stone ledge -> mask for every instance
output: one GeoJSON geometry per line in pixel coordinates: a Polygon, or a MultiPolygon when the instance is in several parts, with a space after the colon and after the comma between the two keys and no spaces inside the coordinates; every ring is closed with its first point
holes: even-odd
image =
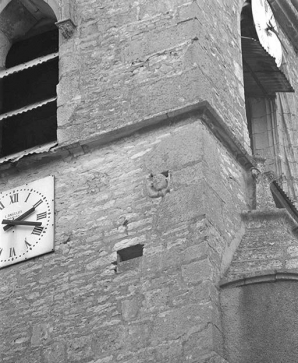
{"type": "Polygon", "coordinates": [[[89,148],[97,148],[118,139],[129,136],[136,132],[146,132],[154,128],[169,125],[183,121],[190,117],[199,117],[203,122],[220,142],[233,154],[235,158],[242,166],[248,170],[255,165],[255,163],[251,155],[247,152],[242,144],[233,134],[215,109],[206,101],[202,101],[187,105],[181,108],[173,109],[167,112],[154,115],[140,121],[136,124],[126,126],[117,130],[108,132],[102,135],[98,135],[94,139],[90,138],[89,139],[80,141],[80,144],[89,148]]]}
{"type": "Polygon", "coordinates": [[[246,150],[242,143],[237,139],[214,108],[206,101],[201,101],[179,108],[170,110],[164,113],[153,115],[152,117],[141,120],[136,124],[130,125],[86,139],[63,145],[53,148],[48,152],[36,154],[28,155],[25,160],[21,159],[17,161],[12,161],[4,163],[0,166],[0,172],[7,169],[13,165],[31,165],[42,160],[45,162],[50,162],[58,157],[73,156],[78,156],[89,152],[92,150],[101,148],[105,145],[122,138],[130,136],[137,132],[147,132],[155,128],[169,125],[184,121],[188,118],[193,117],[198,117],[211,132],[234,156],[237,161],[247,170],[255,166],[255,163],[252,157],[246,150]]]}

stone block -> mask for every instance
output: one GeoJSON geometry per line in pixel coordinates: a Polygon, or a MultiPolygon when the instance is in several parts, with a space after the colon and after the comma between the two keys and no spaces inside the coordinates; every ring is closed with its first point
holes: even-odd
{"type": "Polygon", "coordinates": [[[141,4],[140,9],[140,13],[139,15],[140,19],[150,19],[161,14],[167,14],[175,10],[177,6],[182,2],[178,0],[175,0],[170,2],[166,1],[162,1],[154,0],[150,2],[145,2],[141,4]]]}
{"type": "Polygon", "coordinates": [[[113,357],[111,354],[110,356],[103,358],[101,358],[95,361],[94,363],[109,363],[113,362],[113,357]]]}
{"type": "Polygon", "coordinates": [[[177,247],[173,247],[169,249],[164,250],[162,254],[162,266],[163,270],[174,269],[180,269],[182,258],[183,249],[179,246],[177,247]]]}
{"type": "Polygon", "coordinates": [[[204,259],[204,260],[193,262],[187,265],[183,265],[182,268],[182,276],[185,282],[188,283],[192,284],[196,284],[203,281],[210,280],[212,279],[212,268],[210,263],[208,259],[204,259]]]}
{"type": "Polygon", "coordinates": [[[298,257],[298,246],[292,245],[293,246],[289,246],[287,249],[287,254],[292,258],[298,257]]]}
{"type": "Polygon", "coordinates": [[[124,300],[121,303],[121,309],[123,318],[125,321],[129,321],[134,319],[138,314],[139,310],[139,302],[137,298],[132,298],[134,299],[124,300]]]}
{"type": "Polygon", "coordinates": [[[197,3],[195,2],[191,2],[193,3],[186,3],[182,5],[177,8],[176,21],[179,22],[185,21],[189,19],[197,18],[199,21],[200,17],[200,9],[197,3]]]}
{"type": "Polygon", "coordinates": [[[211,280],[206,280],[201,283],[197,285],[191,290],[190,299],[191,302],[202,302],[200,303],[208,302],[216,300],[218,296],[218,292],[216,288],[211,280]]]}
{"type": "MultiPolygon", "coordinates": [[[[122,325],[118,325],[116,326],[108,326],[104,327],[102,326],[98,326],[92,336],[92,341],[90,345],[92,349],[94,356],[98,358],[104,355],[109,355],[112,353],[118,352],[121,347],[125,346],[125,341],[127,334],[127,329],[122,325]]],[[[88,355],[92,355],[90,353],[88,347],[88,355]]]]}
{"type": "Polygon", "coordinates": [[[41,324],[35,325],[34,324],[31,338],[31,346],[35,347],[38,346],[42,345],[49,341],[51,338],[51,334],[52,328],[49,324],[45,323],[41,324]]]}
{"type": "Polygon", "coordinates": [[[206,210],[204,202],[204,189],[205,185],[201,182],[196,185],[189,186],[181,190],[172,192],[166,196],[158,211],[157,226],[158,231],[165,231],[181,222],[194,219],[195,218],[206,214],[206,210]]]}
{"type": "Polygon", "coordinates": [[[187,341],[184,342],[183,347],[183,362],[187,362],[196,363],[202,361],[202,357],[209,354],[212,349],[212,343],[213,338],[212,333],[212,327],[208,326],[201,331],[194,333],[188,337],[187,341]]]}
{"type": "Polygon", "coordinates": [[[171,294],[170,288],[166,286],[158,289],[151,290],[144,292],[144,299],[142,308],[142,312],[146,314],[151,313],[155,311],[160,311],[165,310],[168,308],[169,298],[171,294]]]}
{"type": "Polygon", "coordinates": [[[166,52],[168,50],[179,46],[179,45],[191,40],[196,37],[199,31],[199,23],[197,19],[192,18],[187,21],[176,24],[171,23],[166,27],[158,28],[149,32],[145,32],[130,40],[126,48],[124,48],[122,52],[123,56],[123,61],[131,63],[132,62],[149,59],[158,53],[166,52]]]}
{"type": "Polygon", "coordinates": [[[138,321],[129,325],[127,328],[127,332],[124,338],[124,342],[123,342],[128,352],[129,351],[135,352],[147,347],[148,345],[150,334],[152,328],[151,324],[152,324],[150,320],[145,320],[141,321],[138,321]]]}
{"type": "Polygon", "coordinates": [[[124,273],[132,270],[134,271],[141,272],[142,264],[142,257],[137,257],[139,258],[134,258],[130,260],[121,262],[118,262],[117,265],[116,269],[117,273],[124,273]]]}
{"type": "Polygon", "coordinates": [[[77,362],[81,362],[83,359],[92,358],[94,355],[93,350],[92,352],[91,345],[92,338],[89,334],[89,336],[84,336],[71,338],[67,343],[67,361],[77,362]]]}
{"type": "Polygon", "coordinates": [[[58,363],[63,363],[65,362],[66,354],[66,350],[63,342],[55,342],[48,348],[44,350],[44,355],[45,363],[55,363],[60,362],[58,363]]]}
{"type": "Polygon", "coordinates": [[[186,335],[195,329],[197,331],[203,329],[211,318],[210,311],[210,307],[208,304],[204,305],[194,304],[189,304],[177,309],[161,313],[156,317],[150,337],[151,344],[154,346],[158,345],[163,342],[170,340],[175,340],[182,336],[186,335]]]}
{"type": "Polygon", "coordinates": [[[195,184],[199,182],[206,177],[206,166],[202,161],[198,161],[198,163],[194,165],[182,167],[177,170],[175,170],[171,171],[171,176],[174,190],[175,189],[177,189],[181,187],[190,185],[195,184]]]}
{"type": "Polygon", "coordinates": [[[157,274],[159,274],[162,269],[163,264],[162,263],[162,255],[159,253],[155,253],[157,254],[144,255],[142,261],[141,272],[142,270],[142,276],[152,275],[157,274]]]}
{"type": "Polygon", "coordinates": [[[181,183],[183,179],[188,179],[189,182],[193,174],[191,173],[196,173],[197,179],[199,180],[200,169],[198,166],[197,171],[186,169],[185,171],[183,167],[187,167],[189,163],[201,162],[203,156],[201,131],[202,129],[199,122],[196,124],[189,124],[179,127],[175,133],[163,138],[144,158],[144,162],[146,169],[154,174],[169,170],[173,172],[173,183],[181,183]]]}
{"type": "Polygon", "coordinates": [[[33,348],[25,355],[20,356],[16,358],[18,363],[40,363],[42,359],[41,353],[40,350],[36,350],[33,348]]]}
{"type": "Polygon", "coordinates": [[[155,349],[156,362],[165,363],[181,363],[182,359],[182,345],[180,340],[175,340],[177,341],[171,341],[161,345],[157,346],[155,349]]]}
{"type": "Polygon", "coordinates": [[[293,258],[288,260],[287,260],[285,264],[286,269],[291,269],[289,270],[293,269],[297,270],[298,268],[298,260],[297,258],[293,258]]]}

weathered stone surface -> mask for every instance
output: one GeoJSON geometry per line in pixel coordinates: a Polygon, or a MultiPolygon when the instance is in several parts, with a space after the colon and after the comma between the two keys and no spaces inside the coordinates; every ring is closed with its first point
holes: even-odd
{"type": "Polygon", "coordinates": [[[210,352],[212,349],[212,330],[210,327],[201,332],[197,332],[192,334],[183,345],[184,355],[184,362],[199,362],[203,361],[203,357],[210,354],[210,352]]]}
{"type": "Polygon", "coordinates": [[[182,276],[185,282],[188,283],[196,283],[210,279],[212,279],[212,272],[211,265],[207,259],[199,261],[190,263],[189,265],[185,266],[182,267],[182,276]]]}
{"type": "Polygon", "coordinates": [[[127,320],[132,320],[138,314],[139,306],[138,300],[135,297],[134,299],[121,301],[123,302],[121,303],[122,307],[122,315],[124,320],[129,321],[127,320]]]}
{"type": "MultiPolygon", "coordinates": [[[[59,55],[60,79],[58,87],[58,147],[46,155],[29,155],[18,162],[0,167],[0,192],[51,174],[55,175],[55,252],[2,270],[0,276],[0,361],[7,363],[72,363],[168,363],[223,363],[221,344],[223,340],[218,292],[223,257],[236,239],[240,240],[243,223],[239,214],[252,205],[253,188],[242,159],[249,160],[250,144],[245,113],[239,19],[241,5],[239,1],[127,0],[107,1],[81,0],[70,2],[62,0],[61,15],[70,7],[77,26],[73,36],[67,40],[61,38],[59,55]],[[152,199],[148,192],[148,177],[165,173],[169,176],[169,190],[152,199]],[[143,256],[127,261],[117,262],[117,250],[138,244],[144,245],[143,256]],[[225,125],[230,133],[223,133],[225,125]]],[[[233,279],[245,273],[256,274],[277,269],[297,269],[297,245],[283,221],[261,221],[247,221],[243,249],[236,251],[229,274],[233,279]]],[[[288,51],[287,71],[294,87],[298,86],[296,55],[285,38],[288,51]]],[[[288,101],[293,115],[287,127],[289,137],[298,140],[296,120],[297,108],[294,97],[288,101]]],[[[290,143],[285,137],[282,150],[288,150],[290,143]]],[[[294,181],[297,175],[285,175],[294,181]]]]}
{"type": "Polygon", "coordinates": [[[42,345],[48,341],[49,339],[50,341],[50,333],[52,329],[50,328],[49,324],[37,324],[39,325],[34,325],[33,328],[31,340],[31,346],[33,347],[37,346],[42,345]]]}
{"type": "MultiPolygon", "coordinates": [[[[21,355],[29,362],[33,349],[38,349],[36,361],[40,363],[50,363],[56,359],[62,362],[108,362],[117,360],[125,362],[178,362],[186,359],[183,348],[193,334],[202,334],[208,325],[213,324],[217,292],[213,284],[219,277],[218,260],[223,253],[225,240],[217,228],[221,228],[225,236],[232,234],[223,223],[214,224],[216,212],[208,199],[216,192],[209,193],[210,186],[220,189],[205,169],[207,156],[202,152],[202,135],[211,153],[212,137],[197,120],[195,127],[191,118],[189,123],[175,124],[115,143],[89,153],[55,160],[50,163],[39,163],[37,172],[35,165],[23,164],[22,172],[3,175],[2,181],[7,189],[52,173],[56,178],[56,237],[55,252],[1,271],[1,321],[3,328],[0,342],[2,358],[13,361],[16,355],[21,355]],[[155,172],[172,171],[173,190],[162,198],[149,198],[146,185],[150,164],[155,172]],[[117,263],[117,250],[140,243],[144,245],[143,257],[117,263]],[[176,149],[168,150],[172,136],[174,143],[181,143],[183,151],[179,162],[179,150],[175,151],[176,157],[167,163],[164,158],[176,149]],[[195,140],[188,145],[184,138],[195,133],[198,137],[197,144],[195,140]],[[191,158],[193,150],[197,150],[195,158],[191,158]],[[193,202],[197,199],[204,201],[200,204],[193,202]],[[13,334],[6,335],[13,326],[13,334]]],[[[230,203],[236,220],[236,204],[239,212],[244,208],[241,196],[235,204],[234,190],[227,190],[224,203],[230,203]]],[[[228,162],[230,169],[238,173],[239,167],[227,153],[222,168],[228,162]]],[[[213,151],[220,161],[222,145],[217,144],[213,151]]]]}
{"type": "Polygon", "coordinates": [[[66,354],[65,353],[65,344],[62,342],[55,342],[57,343],[53,343],[49,348],[45,350],[43,354],[44,354],[45,363],[54,363],[59,362],[64,363],[66,358],[65,359],[66,354]]]}
{"type": "Polygon", "coordinates": [[[229,4],[213,3],[210,8],[208,3],[176,1],[162,1],[149,4],[143,1],[131,2],[118,1],[114,4],[78,1],[75,13],[77,28],[72,38],[61,43],[60,49],[62,65],[61,84],[58,91],[59,113],[59,142],[64,144],[98,134],[133,123],[137,123],[140,119],[200,100],[206,100],[217,107],[238,136],[241,140],[247,132],[245,128],[242,80],[234,66],[242,63],[239,49],[237,17],[225,15],[223,25],[208,14],[215,12],[228,15],[228,10],[234,12],[236,7],[232,0],[229,4]],[[219,29],[224,36],[220,42],[216,42],[219,29]],[[70,88],[65,85],[70,82],[76,85],[70,88]],[[231,59],[223,57],[226,52],[230,54],[231,59]],[[74,104],[68,110],[64,107],[70,103],[74,104]],[[233,87],[222,87],[230,83],[233,87]],[[60,95],[65,100],[59,100],[60,95]]]}
{"type": "Polygon", "coordinates": [[[230,266],[224,277],[223,281],[226,282],[246,278],[253,276],[270,274],[274,271],[282,271],[291,270],[291,272],[298,272],[297,257],[296,253],[297,245],[297,238],[292,230],[296,225],[293,219],[287,213],[285,209],[274,209],[265,211],[253,211],[243,214],[245,225],[245,232],[239,245],[234,255],[230,266]]]}
{"type": "Polygon", "coordinates": [[[79,336],[81,337],[73,338],[67,345],[67,357],[69,361],[77,362],[81,362],[87,358],[89,358],[93,357],[93,353],[91,347],[91,337],[89,336],[79,336]]]}

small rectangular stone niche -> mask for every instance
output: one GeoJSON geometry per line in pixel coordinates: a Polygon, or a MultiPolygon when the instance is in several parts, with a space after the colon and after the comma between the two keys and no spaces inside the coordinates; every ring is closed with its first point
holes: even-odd
{"type": "Polygon", "coordinates": [[[130,246],[128,247],[117,251],[117,263],[126,261],[137,258],[143,256],[143,247],[145,247],[141,244],[137,244],[139,245],[130,246]]]}

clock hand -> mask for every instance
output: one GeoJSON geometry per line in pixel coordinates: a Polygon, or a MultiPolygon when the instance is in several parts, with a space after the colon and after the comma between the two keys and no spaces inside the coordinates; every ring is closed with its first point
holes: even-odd
{"type": "Polygon", "coordinates": [[[275,35],[278,39],[281,45],[287,54],[288,52],[285,46],[281,40],[281,39],[278,33],[273,25],[269,19],[269,21],[266,25],[267,25],[267,28],[265,29],[267,32],[270,31],[275,34],[275,35]]]}
{"type": "MultiPolygon", "coordinates": [[[[35,211],[35,207],[30,208],[28,211],[27,211],[15,219],[14,221],[19,221],[25,218],[31,214],[35,211]]],[[[10,225],[7,225],[3,227],[3,230],[6,231],[14,226],[10,225]]]]}
{"type": "Polygon", "coordinates": [[[43,224],[40,222],[30,221],[26,221],[10,220],[4,219],[3,221],[2,219],[2,224],[5,224],[11,226],[17,225],[32,226],[40,226],[43,224]]]}

